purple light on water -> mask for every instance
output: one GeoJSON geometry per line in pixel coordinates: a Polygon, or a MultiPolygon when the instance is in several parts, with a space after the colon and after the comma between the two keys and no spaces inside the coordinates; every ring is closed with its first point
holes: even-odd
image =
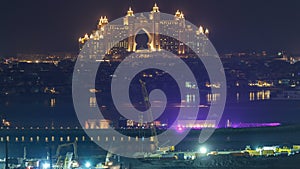
{"type": "Polygon", "coordinates": [[[183,132],[183,128],[181,127],[177,127],[176,130],[178,133],[182,133],[183,132]]]}
{"type": "Polygon", "coordinates": [[[177,125],[176,130],[176,131],[180,133],[181,132],[183,131],[183,126],[179,125],[177,125]]]}
{"type": "Polygon", "coordinates": [[[241,123],[237,124],[233,124],[232,127],[233,128],[248,128],[263,127],[274,127],[279,126],[282,124],[280,123],[241,123]]]}

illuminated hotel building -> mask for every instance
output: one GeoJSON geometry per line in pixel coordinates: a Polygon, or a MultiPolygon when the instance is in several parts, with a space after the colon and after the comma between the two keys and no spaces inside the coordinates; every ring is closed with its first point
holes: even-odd
{"type": "Polygon", "coordinates": [[[201,26],[196,30],[192,29],[192,26],[186,24],[183,12],[178,10],[176,11],[173,19],[165,20],[161,19],[159,8],[156,3],[147,17],[142,14],[135,15],[133,10],[130,7],[126,15],[123,20],[123,24],[115,25],[117,24],[109,24],[108,18],[106,16],[100,17],[97,28],[89,35],[87,34],[83,37],[79,37],[79,45],[81,50],[84,44],[91,39],[91,43],[87,43],[87,48],[91,48],[93,52],[88,54],[91,59],[98,59],[96,55],[97,52],[109,54],[112,54],[113,47],[118,48],[118,50],[123,50],[127,52],[135,52],[137,49],[137,45],[135,41],[136,35],[143,30],[148,37],[148,51],[158,51],[162,49],[181,55],[188,54],[192,52],[183,42],[187,44],[205,55],[204,50],[205,46],[208,41],[209,30],[205,29],[201,26]],[[130,35],[125,39],[117,43],[108,42],[110,34],[121,37],[126,34],[126,35],[130,35]],[[168,32],[172,33],[173,38],[159,34],[159,32],[168,32]]]}
{"type": "Polygon", "coordinates": [[[83,128],[88,129],[109,129],[110,127],[112,122],[110,120],[102,119],[87,119],[89,120],[85,121],[85,127],[83,128]]]}

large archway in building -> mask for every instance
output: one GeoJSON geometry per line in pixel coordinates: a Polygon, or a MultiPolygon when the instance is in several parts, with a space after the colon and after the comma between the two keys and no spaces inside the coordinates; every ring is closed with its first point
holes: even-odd
{"type": "Polygon", "coordinates": [[[152,37],[151,35],[146,29],[142,28],[140,29],[138,29],[135,34],[134,39],[134,50],[142,50],[146,49],[151,50],[152,48],[152,37]]]}
{"type": "Polygon", "coordinates": [[[147,37],[148,41],[146,46],[143,47],[151,51],[155,50],[154,47],[154,43],[155,39],[153,31],[153,23],[149,23],[140,21],[140,23],[135,23],[134,28],[132,31],[129,31],[129,35],[133,35],[128,38],[128,51],[136,51],[141,46],[138,46],[138,44],[136,40],[143,37],[147,37]]]}

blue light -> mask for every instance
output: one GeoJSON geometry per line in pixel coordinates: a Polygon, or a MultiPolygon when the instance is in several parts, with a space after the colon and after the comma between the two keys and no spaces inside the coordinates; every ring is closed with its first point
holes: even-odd
{"type": "Polygon", "coordinates": [[[46,162],[42,165],[43,169],[49,169],[50,167],[50,163],[46,162]]]}
{"type": "Polygon", "coordinates": [[[86,168],[90,168],[91,167],[91,163],[90,162],[86,162],[85,165],[86,168]]]}

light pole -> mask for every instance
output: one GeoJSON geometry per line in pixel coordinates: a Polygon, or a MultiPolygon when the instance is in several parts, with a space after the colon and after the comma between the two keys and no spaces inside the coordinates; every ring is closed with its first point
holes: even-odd
{"type": "MultiPolygon", "coordinates": [[[[8,164],[8,133],[5,138],[5,169],[9,169],[8,164]]],[[[5,128],[10,126],[10,123],[4,119],[2,119],[2,126],[5,128]]]]}
{"type": "Polygon", "coordinates": [[[6,135],[5,144],[5,160],[6,158],[5,163],[5,169],[9,169],[8,164],[8,144],[7,137],[6,135]]]}

